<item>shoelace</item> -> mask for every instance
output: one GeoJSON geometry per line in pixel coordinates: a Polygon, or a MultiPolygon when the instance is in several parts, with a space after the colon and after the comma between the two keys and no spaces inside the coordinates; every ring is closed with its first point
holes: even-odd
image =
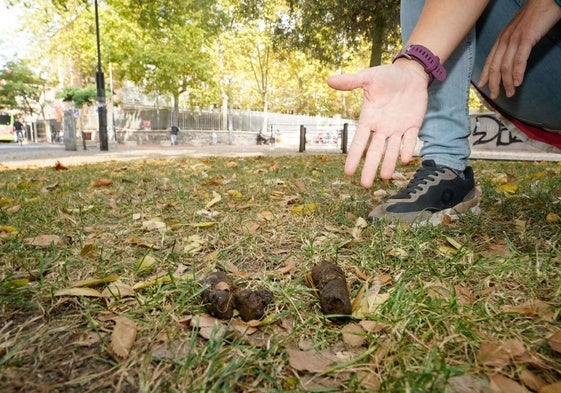
{"type": "Polygon", "coordinates": [[[421,185],[427,184],[428,180],[434,180],[434,176],[438,173],[443,173],[445,168],[433,167],[427,167],[423,166],[417,170],[412,180],[408,184],[405,189],[398,192],[392,199],[401,199],[408,198],[417,192],[422,190],[421,185]]]}

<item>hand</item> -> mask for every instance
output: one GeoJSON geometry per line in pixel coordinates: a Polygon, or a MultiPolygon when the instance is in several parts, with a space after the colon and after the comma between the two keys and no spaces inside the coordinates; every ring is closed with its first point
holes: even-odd
{"type": "Polygon", "coordinates": [[[478,85],[482,87],[488,84],[492,100],[499,96],[501,80],[508,98],[515,94],[515,89],[521,85],[523,81],[527,63],[531,51],[534,46],[561,18],[561,8],[552,0],[529,0],[503,30],[491,50],[484,67],[478,85]]]}
{"type": "Polygon", "coordinates": [[[345,166],[345,173],[352,176],[357,169],[365,150],[366,154],[361,177],[361,185],[367,188],[371,187],[376,177],[378,167],[383,158],[380,174],[381,179],[390,179],[395,169],[397,158],[401,155],[402,162],[408,162],[412,158],[419,130],[422,124],[427,108],[428,96],[427,89],[429,78],[420,64],[408,59],[399,59],[393,64],[369,68],[358,73],[333,76],[328,79],[328,85],[339,90],[350,90],[361,87],[365,91],[357,130],[351,143],[345,166]]]}

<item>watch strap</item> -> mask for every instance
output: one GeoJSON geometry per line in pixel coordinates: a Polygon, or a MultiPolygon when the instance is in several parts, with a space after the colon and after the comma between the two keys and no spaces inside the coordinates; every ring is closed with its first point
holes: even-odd
{"type": "Polygon", "coordinates": [[[427,48],[421,45],[415,44],[409,44],[402,51],[395,56],[394,61],[401,58],[405,58],[416,61],[422,65],[426,73],[429,74],[430,80],[429,85],[435,79],[441,82],[445,80],[447,76],[447,72],[441,63],[439,57],[435,55],[427,48]]]}

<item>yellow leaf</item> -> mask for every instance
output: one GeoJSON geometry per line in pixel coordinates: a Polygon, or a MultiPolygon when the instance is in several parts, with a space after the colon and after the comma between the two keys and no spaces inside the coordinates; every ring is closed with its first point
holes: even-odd
{"type": "Polygon", "coordinates": [[[360,228],[366,228],[368,227],[368,223],[364,218],[360,217],[358,217],[355,223],[355,227],[360,228]]]}
{"type": "Polygon", "coordinates": [[[315,203],[310,203],[306,204],[302,204],[291,208],[291,211],[295,214],[303,215],[308,214],[314,213],[315,212],[317,208],[317,204],[315,203]]]}
{"type": "Polygon", "coordinates": [[[63,210],[64,212],[69,214],[76,213],[83,213],[93,209],[94,207],[94,205],[87,205],[87,206],[76,208],[63,208],[63,210]]]}
{"type": "Polygon", "coordinates": [[[27,286],[29,282],[29,279],[25,278],[21,278],[23,279],[16,279],[7,281],[2,284],[2,287],[7,289],[20,288],[27,286]]]}
{"type": "Polygon", "coordinates": [[[161,217],[155,217],[151,219],[143,222],[142,225],[143,229],[147,231],[157,230],[161,233],[165,232],[166,228],[166,224],[162,221],[161,217]]]}
{"type": "Polygon", "coordinates": [[[18,229],[12,226],[6,225],[2,225],[4,226],[0,226],[0,233],[17,233],[18,231],[18,229]]]}
{"type": "Polygon", "coordinates": [[[261,320],[252,320],[247,322],[247,325],[251,327],[257,327],[269,325],[276,322],[279,318],[279,315],[275,314],[270,314],[261,320]]]}
{"type": "Polygon", "coordinates": [[[200,251],[205,243],[205,242],[200,236],[196,235],[192,235],[187,238],[187,242],[185,246],[183,251],[188,254],[194,254],[200,251]]]}
{"type": "Polygon", "coordinates": [[[138,261],[136,265],[136,268],[139,273],[142,273],[150,271],[153,267],[156,262],[156,260],[152,255],[148,254],[147,254],[138,261]]]}
{"type": "Polygon", "coordinates": [[[210,222],[205,222],[195,223],[191,224],[191,226],[201,228],[208,228],[213,226],[217,224],[217,222],[208,221],[210,222]]]}
{"type": "Polygon", "coordinates": [[[3,197],[4,198],[0,198],[0,207],[13,203],[15,201],[11,198],[3,197]]]}
{"type": "Polygon", "coordinates": [[[55,291],[54,296],[66,296],[89,297],[98,297],[100,298],[104,296],[100,292],[96,290],[91,288],[81,287],[74,287],[72,288],[67,288],[55,291]]]}
{"type": "Polygon", "coordinates": [[[457,250],[459,250],[461,247],[462,249],[462,244],[457,241],[454,239],[448,236],[446,236],[446,240],[447,240],[449,244],[457,250]]]}
{"type": "Polygon", "coordinates": [[[236,190],[230,190],[229,189],[228,194],[232,199],[239,199],[243,198],[243,194],[240,192],[236,190]]]}
{"type": "Polygon", "coordinates": [[[76,281],[72,283],[71,284],[72,287],[90,287],[105,284],[116,281],[120,279],[120,276],[116,274],[112,274],[110,275],[102,278],[96,279],[89,279],[76,281]]]}
{"type": "Polygon", "coordinates": [[[88,257],[93,256],[97,248],[96,247],[94,244],[88,243],[89,244],[85,244],[83,248],[81,250],[79,255],[82,257],[88,257]]]}
{"type": "Polygon", "coordinates": [[[558,214],[551,212],[547,214],[546,218],[546,222],[552,224],[561,222],[561,218],[558,214]]]}
{"type": "Polygon", "coordinates": [[[519,187],[515,184],[511,183],[506,183],[498,186],[494,189],[499,193],[501,193],[508,197],[509,196],[511,196],[517,192],[518,188],[519,187]]]}
{"type": "Polygon", "coordinates": [[[455,248],[443,245],[440,245],[436,248],[444,255],[446,255],[451,256],[456,254],[457,253],[457,249],[455,249],[455,248]]]}
{"type": "Polygon", "coordinates": [[[210,208],[222,200],[222,196],[218,193],[215,191],[213,191],[213,199],[206,204],[206,209],[208,209],[210,208]]]}
{"type": "Polygon", "coordinates": [[[148,281],[140,282],[136,283],[133,287],[134,290],[143,289],[147,288],[161,284],[165,284],[171,282],[171,278],[168,274],[164,276],[160,276],[156,277],[153,279],[148,281]]]}
{"type": "Polygon", "coordinates": [[[355,299],[352,303],[356,304],[356,309],[353,310],[353,316],[358,318],[362,318],[368,314],[373,314],[378,308],[381,305],[389,298],[389,293],[379,293],[380,285],[373,285],[368,291],[364,292],[359,300],[355,299]]]}

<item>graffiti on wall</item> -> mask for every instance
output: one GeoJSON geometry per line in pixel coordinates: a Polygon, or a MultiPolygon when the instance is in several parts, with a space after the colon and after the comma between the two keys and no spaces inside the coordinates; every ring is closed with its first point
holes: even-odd
{"type": "Polygon", "coordinates": [[[499,118],[492,114],[484,114],[480,115],[476,115],[474,121],[470,138],[472,146],[483,145],[491,145],[494,147],[502,147],[525,142],[519,136],[514,134],[512,130],[507,127],[499,118]]]}

